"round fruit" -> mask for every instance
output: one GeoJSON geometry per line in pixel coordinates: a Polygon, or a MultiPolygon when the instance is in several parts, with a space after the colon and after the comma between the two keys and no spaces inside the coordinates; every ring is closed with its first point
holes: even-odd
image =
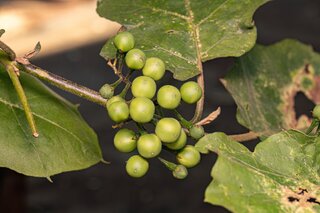
{"type": "Polygon", "coordinates": [[[181,86],[180,91],[182,100],[187,103],[190,104],[197,103],[195,102],[199,101],[202,95],[202,91],[200,87],[197,83],[193,81],[190,81],[185,83],[181,86]]]}
{"type": "Polygon", "coordinates": [[[181,127],[181,132],[179,137],[175,142],[171,143],[164,144],[170,149],[173,150],[178,150],[183,148],[186,144],[187,140],[187,136],[183,129],[181,127]]]}
{"type": "Polygon", "coordinates": [[[111,104],[107,110],[110,118],[115,122],[118,123],[125,121],[129,118],[129,109],[128,105],[125,102],[119,101],[111,104]]]}
{"type": "Polygon", "coordinates": [[[128,32],[121,32],[117,34],[114,39],[114,44],[116,48],[122,52],[127,52],[133,48],[135,44],[134,38],[132,34],[128,32]]]}
{"type": "Polygon", "coordinates": [[[140,76],[136,78],[135,78],[133,82],[132,83],[131,90],[134,97],[145,97],[150,99],[153,98],[156,92],[156,85],[155,81],[151,78],[146,76],[140,76]]]}
{"type": "Polygon", "coordinates": [[[119,150],[121,152],[129,152],[133,151],[136,147],[137,145],[137,141],[136,136],[134,131],[125,128],[120,130],[116,133],[116,134],[114,138],[114,145],[118,151],[119,150]]]}
{"type": "Polygon", "coordinates": [[[187,177],[188,173],[188,171],[186,167],[182,165],[178,165],[173,171],[172,173],[175,178],[179,179],[183,179],[187,177]]]}
{"type": "Polygon", "coordinates": [[[175,109],[180,104],[181,96],[179,91],[176,87],[169,85],[164,85],[166,86],[162,86],[158,91],[157,96],[157,101],[160,106],[166,109],[175,109]]]}
{"type": "Polygon", "coordinates": [[[138,70],[142,69],[145,64],[146,58],[144,52],[139,49],[132,49],[127,53],[125,57],[125,61],[128,67],[129,68],[134,70],[138,70]]]}
{"type": "Polygon", "coordinates": [[[126,102],[125,101],[122,97],[118,96],[116,96],[112,97],[112,98],[108,100],[106,105],[107,109],[111,106],[110,105],[116,102],[120,102],[118,101],[122,102],[126,102]]]}
{"type": "Polygon", "coordinates": [[[165,72],[165,66],[164,62],[160,59],[155,57],[152,57],[147,59],[145,65],[142,70],[143,74],[143,75],[148,76],[152,78],[157,81],[158,80],[159,80],[164,76],[165,72]]]}
{"type": "Polygon", "coordinates": [[[146,158],[152,158],[156,156],[160,153],[162,148],[162,144],[160,140],[157,135],[153,134],[146,134],[139,137],[137,144],[137,148],[140,155],[146,158]]]}
{"type": "Polygon", "coordinates": [[[313,110],[312,113],[314,118],[318,118],[316,119],[320,120],[320,105],[316,105],[313,110]]]}
{"type": "Polygon", "coordinates": [[[147,161],[140,156],[139,155],[135,155],[131,157],[130,157],[127,162],[126,165],[126,172],[132,177],[138,178],[144,176],[148,170],[149,169],[149,165],[148,161],[147,161]]]}
{"type": "Polygon", "coordinates": [[[173,143],[178,140],[179,137],[181,133],[181,126],[179,122],[176,119],[172,118],[161,118],[156,125],[155,132],[162,142],[167,143],[173,143]]]}
{"type": "Polygon", "coordinates": [[[177,161],[181,164],[188,168],[194,167],[195,166],[199,163],[201,158],[200,153],[196,150],[194,146],[188,145],[187,144],[177,155],[177,161]]]}
{"type": "Polygon", "coordinates": [[[105,84],[100,88],[99,92],[102,97],[107,99],[111,98],[114,94],[114,87],[113,87],[109,84],[105,84]]]}
{"type": "Polygon", "coordinates": [[[131,101],[130,106],[130,115],[133,120],[139,123],[146,123],[151,121],[153,117],[155,111],[155,107],[153,102],[149,99],[148,98],[138,97],[140,98],[135,98],[131,101]]]}
{"type": "Polygon", "coordinates": [[[198,140],[203,137],[205,133],[203,127],[201,126],[192,126],[189,130],[190,136],[196,140],[198,140]]]}

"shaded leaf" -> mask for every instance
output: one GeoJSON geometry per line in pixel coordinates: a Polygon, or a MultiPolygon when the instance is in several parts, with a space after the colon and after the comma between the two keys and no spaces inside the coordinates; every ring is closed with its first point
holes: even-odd
{"type": "Polygon", "coordinates": [[[294,40],[288,39],[267,47],[259,45],[255,47],[248,53],[237,59],[234,66],[223,81],[224,84],[233,97],[238,107],[237,118],[240,124],[262,135],[269,135],[284,129],[288,129],[295,128],[302,129],[308,126],[310,122],[306,116],[301,116],[297,121],[294,109],[294,98],[297,92],[303,92],[309,99],[320,105],[320,55],[314,52],[311,47],[294,40]]]}
{"type": "Polygon", "coordinates": [[[203,153],[214,152],[218,154],[218,159],[211,172],[213,180],[207,188],[205,194],[205,201],[217,205],[221,205],[233,212],[280,212],[320,212],[320,137],[311,137],[300,132],[291,130],[282,132],[274,135],[270,137],[258,144],[253,152],[249,151],[246,147],[222,133],[216,133],[204,136],[196,145],[196,148],[203,153]]]}
{"type": "MultiPolygon", "coordinates": [[[[201,62],[220,57],[233,56],[239,56],[251,49],[255,42],[256,38],[256,29],[252,20],[252,16],[257,8],[269,0],[244,0],[240,3],[236,0],[218,0],[214,1],[198,0],[137,0],[133,1],[121,0],[99,0],[97,10],[99,15],[123,25],[135,36],[136,43],[136,47],[144,50],[148,56],[156,56],[164,60],[168,69],[174,73],[174,78],[181,80],[185,80],[197,75],[200,71],[201,67],[201,62]]],[[[114,58],[116,51],[110,39],[102,49],[101,54],[106,59],[114,58]]]]}
{"type": "Polygon", "coordinates": [[[75,106],[71,104],[45,86],[38,80],[24,73],[21,73],[20,79],[23,86],[36,122],[40,136],[36,138],[33,137],[30,130],[22,107],[12,84],[6,72],[0,66],[0,156],[0,166],[9,168],[25,175],[40,177],[48,177],[52,175],[67,171],[83,169],[93,165],[102,160],[101,152],[96,135],[93,130],[89,127],[78,112],[75,106]]]}

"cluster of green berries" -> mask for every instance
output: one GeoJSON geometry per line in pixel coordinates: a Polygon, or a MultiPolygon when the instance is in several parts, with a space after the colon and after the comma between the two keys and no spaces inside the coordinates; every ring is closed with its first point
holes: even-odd
{"type": "Polygon", "coordinates": [[[157,90],[157,82],[165,75],[165,63],[160,59],[156,57],[147,58],[144,52],[139,49],[134,48],[135,44],[134,38],[130,32],[121,32],[116,35],[114,39],[114,44],[118,51],[118,53],[123,55],[126,66],[132,71],[141,70],[143,75],[137,77],[132,81],[131,90],[133,97],[130,101],[125,101],[125,94],[114,96],[114,89],[119,83],[118,81],[111,85],[107,84],[100,89],[100,93],[103,97],[108,99],[106,107],[110,118],[117,123],[123,123],[130,120],[134,121],[139,128],[138,134],[132,130],[125,128],[120,129],[115,135],[114,140],[114,146],[118,151],[128,153],[137,150],[138,154],[130,157],[127,162],[126,166],[126,170],[129,175],[133,177],[141,177],[145,175],[149,168],[148,159],[156,157],[161,153],[162,149],[171,150],[176,156],[177,164],[171,164],[170,169],[173,173],[174,177],[181,179],[187,177],[187,169],[196,166],[200,161],[200,153],[191,145],[187,145],[187,137],[186,130],[191,137],[197,140],[204,135],[204,129],[200,126],[195,126],[191,124],[188,126],[182,125],[182,121],[175,118],[156,114],[156,109],[174,110],[179,106],[181,99],[188,104],[195,104],[202,96],[202,91],[199,85],[193,81],[186,82],[179,89],[171,85],[165,85],[157,90]],[[155,127],[154,133],[148,133],[143,125],[151,122],[155,127]]]}

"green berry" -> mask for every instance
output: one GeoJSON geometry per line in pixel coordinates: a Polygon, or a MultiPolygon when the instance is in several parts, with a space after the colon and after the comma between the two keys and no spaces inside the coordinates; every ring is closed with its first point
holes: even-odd
{"type": "Polygon", "coordinates": [[[135,43],[134,38],[132,34],[128,32],[121,32],[117,34],[114,39],[114,44],[116,48],[122,52],[127,52],[132,49],[134,48],[135,43]]]}
{"type": "Polygon", "coordinates": [[[131,90],[134,97],[142,97],[149,98],[149,99],[153,98],[156,92],[156,85],[155,81],[151,78],[146,76],[138,76],[140,77],[135,78],[133,82],[132,83],[131,90]]]}
{"type": "Polygon", "coordinates": [[[152,158],[156,156],[160,153],[162,148],[162,144],[160,140],[157,135],[153,134],[146,134],[139,137],[137,144],[137,148],[140,155],[146,158],[152,158]]]}
{"type": "Polygon", "coordinates": [[[118,101],[122,102],[126,102],[125,101],[122,97],[119,96],[115,96],[111,98],[107,101],[106,107],[107,109],[111,106],[110,105],[116,102],[120,102],[118,101]]]}
{"type": "Polygon", "coordinates": [[[181,127],[181,132],[179,137],[175,142],[171,143],[167,143],[165,144],[166,146],[167,147],[172,150],[178,150],[183,148],[186,144],[187,140],[187,136],[183,129],[181,127]]]}
{"type": "Polygon", "coordinates": [[[195,166],[200,162],[201,158],[200,153],[196,150],[194,146],[188,145],[187,144],[177,155],[177,161],[181,164],[188,168],[194,167],[195,166]]]}
{"type": "Polygon", "coordinates": [[[312,113],[314,118],[318,119],[319,121],[320,119],[320,105],[316,105],[313,110],[312,113]]]}
{"type": "Polygon", "coordinates": [[[144,76],[148,76],[152,78],[157,81],[158,80],[159,80],[164,76],[165,72],[165,66],[164,62],[160,59],[155,57],[152,57],[147,59],[145,65],[142,70],[144,76]]]}
{"type": "Polygon", "coordinates": [[[109,84],[105,84],[100,88],[99,92],[102,97],[107,99],[111,98],[114,94],[114,87],[113,87],[109,84]]]}
{"type": "Polygon", "coordinates": [[[128,67],[129,68],[134,70],[138,70],[142,69],[145,64],[146,58],[145,53],[139,49],[132,49],[126,54],[125,59],[126,64],[128,67]]]}
{"type": "Polygon", "coordinates": [[[181,97],[183,101],[189,104],[191,104],[195,103],[200,100],[201,96],[202,96],[202,92],[201,88],[197,83],[193,81],[190,81],[183,84],[180,89],[181,97]]]}
{"type": "Polygon", "coordinates": [[[116,133],[116,134],[114,138],[114,145],[118,151],[123,152],[130,152],[134,150],[136,148],[137,144],[137,139],[134,131],[125,128],[120,130],[116,133]]]}
{"type": "Polygon", "coordinates": [[[138,97],[140,98],[135,98],[131,101],[130,106],[130,115],[133,120],[139,123],[147,123],[151,121],[153,117],[155,111],[155,107],[153,102],[149,99],[148,98],[138,97]]]}
{"type": "Polygon", "coordinates": [[[175,109],[179,105],[181,100],[181,96],[179,91],[176,87],[169,85],[164,85],[166,86],[162,86],[158,91],[157,96],[157,101],[160,106],[166,109],[175,109]]]}
{"type": "Polygon", "coordinates": [[[119,101],[111,104],[107,110],[110,118],[115,122],[118,123],[125,121],[129,118],[129,109],[128,105],[125,102],[119,101]]]}
{"type": "Polygon", "coordinates": [[[130,177],[139,178],[145,175],[147,172],[149,168],[149,164],[147,160],[143,159],[142,157],[138,155],[133,155],[135,156],[130,157],[127,162],[126,165],[126,171],[130,177]]]}
{"type": "Polygon", "coordinates": [[[178,179],[185,179],[187,177],[188,173],[188,171],[186,167],[182,165],[177,165],[175,169],[172,172],[173,176],[178,179]]]}
{"type": "Polygon", "coordinates": [[[161,118],[156,125],[155,132],[162,142],[167,143],[173,143],[178,140],[179,137],[181,133],[181,126],[179,122],[176,119],[172,118],[161,118]]]}
{"type": "Polygon", "coordinates": [[[205,133],[203,127],[201,126],[197,126],[196,125],[192,126],[189,130],[189,133],[192,138],[196,140],[198,140],[203,137],[205,133]]]}

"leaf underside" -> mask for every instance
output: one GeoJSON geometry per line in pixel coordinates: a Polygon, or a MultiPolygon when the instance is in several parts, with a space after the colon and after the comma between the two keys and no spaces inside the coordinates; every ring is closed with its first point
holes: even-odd
{"type": "Polygon", "coordinates": [[[5,70],[0,67],[0,161],[0,167],[6,167],[26,175],[40,177],[49,177],[52,175],[67,171],[83,169],[88,167],[102,160],[102,156],[97,137],[93,130],[87,125],[78,112],[75,106],[71,104],[62,98],[45,86],[38,80],[26,74],[21,73],[20,79],[23,86],[35,119],[36,124],[40,135],[39,138],[33,138],[23,110],[13,86],[5,70]]]}
{"type": "Polygon", "coordinates": [[[207,188],[205,195],[205,201],[217,205],[221,205],[233,212],[245,213],[250,212],[320,212],[320,137],[312,137],[300,132],[291,130],[282,132],[274,135],[270,137],[258,144],[253,152],[249,151],[245,146],[238,142],[234,141],[223,133],[215,133],[205,136],[196,144],[196,148],[203,153],[211,151],[218,154],[218,159],[211,172],[213,180],[207,188]]]}
{"type": "MultiPolygon", "coordinates": [[[[240,4],[238,0],[217,0],[213,1],[201,0],[135,0],[131,1],[123,0],[98,0],[97,13],[101,16],[124,25],[135,37],[136,47],[142,49],[149,57],[153,56],[161,58],[166,64],[167,70],[171,71],[176,79],[181,80],[186,80],[195,76],[201,72],[201,62],[221,57],[234,56],[239,56],[251,49],[255,42],[256,38],[256,29],[252,20],[252,16],[257,8],[269,0],[242,0],[240,4]]],[[[109,59],[115,58],[116,50],[113,44],[113,39],[110,39],[104,46],[100,53],[104,58],[109,59]]]]}
{"type": "Polygon", "coordinates": [[[304,93],[306,97],[315,103],[320,105],[320,55],[313,51],[311,47],[294,40],[287,39],[273,45],[266,47],[257,44],[250,52],[237,59],[234,66],[223,81],[224,85],[233,97],[238,107],[237,116],[239,123],[261,135],[267,136],[285,129],[303,129],[309,126],[310,121],[306,115],[302,115],[297,119],[294,107],[295,103],[294,97],[299,92],[304,93]]]}

